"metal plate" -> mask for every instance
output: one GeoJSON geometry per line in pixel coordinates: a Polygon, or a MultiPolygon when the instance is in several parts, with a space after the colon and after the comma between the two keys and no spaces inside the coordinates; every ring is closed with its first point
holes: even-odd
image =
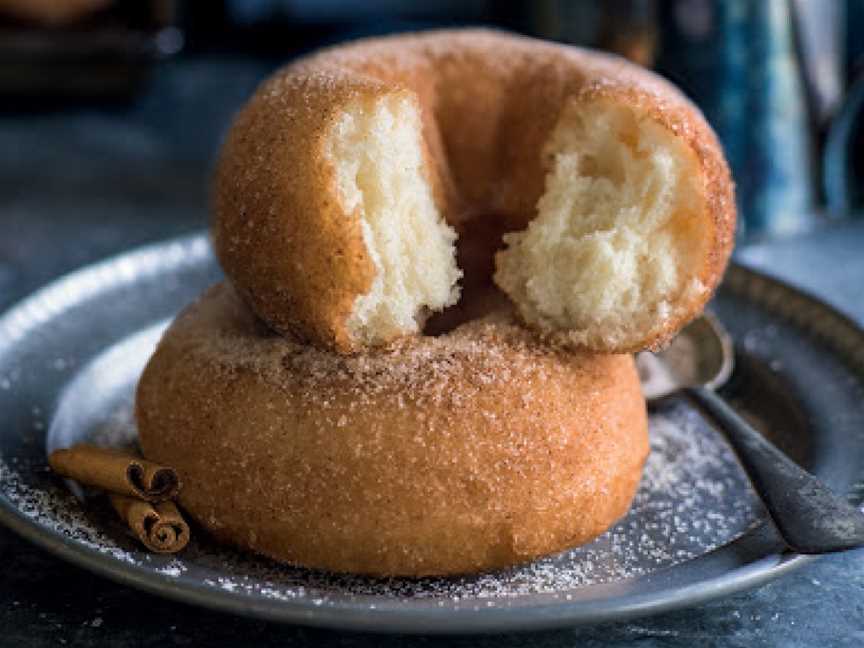
{"type": "MultiPolygon", "coordinates": [[[[333,628],[405,632],[486,632],[545,628],[626,618],[690,605],[765,582],[810,559],[784,552],[738,465],[718,435],[681,402],[651,412],[652,453],[632,511],[608,533],[587,546],[507,571],[463,578],[382,580],[334,575],[283,566],[216,545],[197,529],[191,547],[175,558],[142,552],[99,498],[89,498],[84,508],[46,468],[46,449],[85,439],[116,446],[135,441],[131,409],[135,381],[167,320],[220,275],[205,237],[200,235],[145,248],[75,272],[41,290],[0,318],[0,521],[59,556],[121,582],[179,600],[243,614],[333,628]]],[[[864,332],[827,306],[789,287],[740,267],[732,267],[712,307],[736,338],[736,373],[723,393],[784,450],[839,491],[861,496],[864,468],[864,332]]]]}

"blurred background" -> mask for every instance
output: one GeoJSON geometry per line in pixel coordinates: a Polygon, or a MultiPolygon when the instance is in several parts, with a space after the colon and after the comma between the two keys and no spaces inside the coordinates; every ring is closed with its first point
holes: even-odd
{"type": "Polygon", "coordinates": [[[458,25],[487,25],[553,40],[612,50],[672,79],[700,105],[722,139],[737,182],[740,213],[739,241],[753,244],[810,233],[862,215],[864,158],[864,0],[543,0],[522,3],[487,0],[214,0],[207,2],[172,0],[0,0],[0,307],[61,272],[123,249],[206,226],[209,175],[221,138],[235,112],[263,77],[285,62],[315,48],[366,35],[458,25]]]}

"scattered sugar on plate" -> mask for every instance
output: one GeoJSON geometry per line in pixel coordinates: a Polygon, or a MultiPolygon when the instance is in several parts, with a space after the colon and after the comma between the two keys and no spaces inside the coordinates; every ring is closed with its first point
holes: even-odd
{"type": "MultiPolygon", "coordinates": [[[[140,552],[118,525],[108,525],[83,509],[77,500],[57,485],[47,488],[30,485],[23,466],[12,467],[0,458],[0,492],[29,519],[81,546],[126,564],[146,567],[162,577],[197,582],[230,595],[261,597],[281,601],[304,600],[318,606],[334,604],[347,598],[384,597],[397,604],[444,601],[447,605],[478,599],[493,607],[524,595],[551,594],[570,601],[576,589],[643,576],[695,558],[736,539],[764,519],[765,513],[725,442],[697,414],[681,404],[650,415],[651,449],[641,484],[630,512],[612,529],[588,545],[504,571],[457,578],[381,579],[325,573],[280,565],[272,561],[219,546],[207,537],[197,537],[180,555],[168,558],[140,552]]],[[[128,396],[118,399],[101,424],[91,430],[101,444],[126,446],[135,439],[129,386],[128,396]]]]}
{"type": "Polygon", "coordinates": [[[18,511],[38,524],[74,543],[86,548],[106,555],[120,562],[137,565],[141,564],[140,556],[122,547],[108,531],[94,524],[93,520],[89,518],[79,502],[71,493],[55,488],[48,490],[31,486],[18,470],[11,468],[4,460],[0,458],[0,492],[18,511]]]}

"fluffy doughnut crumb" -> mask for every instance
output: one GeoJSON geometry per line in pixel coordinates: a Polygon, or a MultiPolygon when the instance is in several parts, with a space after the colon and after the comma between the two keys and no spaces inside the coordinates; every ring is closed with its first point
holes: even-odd
{"type": "Polygon", "coordinates": [[[524,320],[545,332],[564,331],[570,343],[594,349],[636,349],[660,335],[671,322],[681,319],[709,289],[698,279],[706,259],[705,238],[697,232],[705,206],[700,193],[703,180],[699,159],[680,138],[647,115],[637,115],[630,107],[599,102],[572,105],[563,115],[543,150],[548,166],[545,191],[537,204],[537,216],[524,231],[504,236],[509,247],[497,255],[496,283],[512,298],[524,320]]]}
{"type": "Polygon", "coordinates": [[[402,93],[350,105],[339,117],[324,148],[336,171],[337,188],[345,213],[359,216],[366,250],[376,269],[370,292],[356,298],[353,311],[346,323],[349,334],[364,345],[380,345],[398,336],[419,331],[429,311],[439,311],[457,301],[459,296],[457,282],[462,275],[456,265],[455,231],[444,222],[435,204],[430,185],[425,178],[420,119],[416,104],[402,93]]]}

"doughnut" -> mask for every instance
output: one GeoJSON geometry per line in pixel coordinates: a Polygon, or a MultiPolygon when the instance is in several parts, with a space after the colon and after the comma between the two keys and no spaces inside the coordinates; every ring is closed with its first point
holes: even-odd
{"type": "Polygon", "coordinates": [[[507,226],[490,274],[513,303],[519,320],[559,344],[602,353],[621,353],[660,347],[701,310],[721,278],[733,244],[735,222],[734,187],[718,141],[698,109],[667,81],[615,56],[493,31],[454,30],[372,39],[324,50],[290,64],[263,83],[237,117],[223,144],[214,178],[213,243],[222,267],[249,305],[273,330],[324,349],[352,355],[421,332],[428,317],[458,302],[465,272],[456,262],[456,242],[467,222],[489,218],[507,226]]]}
{"type": "Polygon", "coordinates": [[[436,336],[407,336],[363,354],[343,355],[277,335],[257,318],[228,283],[215,286],[180,315],[165,334],[138,383],[136,411],[141,447],[147,458],[174,466],[184,486],[179,502],[188,513],[217,539],[294,565],[355,574],[415,576],[461,574],[504,567],[587,542],[603,532],[629,509],[648,451],[646,411],[632,357],[566,350],[540,341],[537,335],[518,323],[507,300],[489,314],[436,336]]]}

